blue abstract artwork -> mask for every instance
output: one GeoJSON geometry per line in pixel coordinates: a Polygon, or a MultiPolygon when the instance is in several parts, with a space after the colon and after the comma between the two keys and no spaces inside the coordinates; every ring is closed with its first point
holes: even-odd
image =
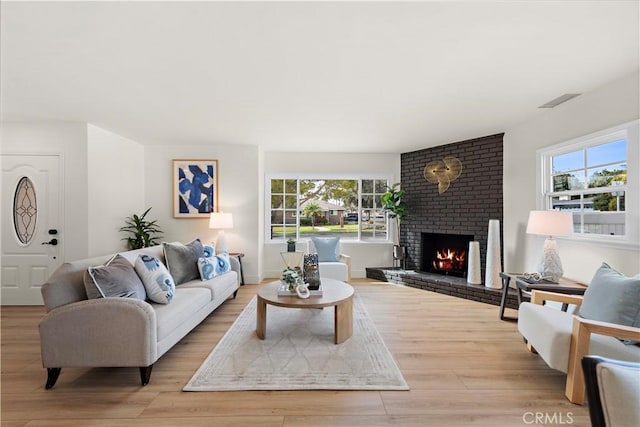
{"type": "Polygon", "coordinates": [[[210,213],[217,210],[217,160],[173,160],[174,198],[174,217],[183,217],[187,218],[208,217],[210,213]]]}

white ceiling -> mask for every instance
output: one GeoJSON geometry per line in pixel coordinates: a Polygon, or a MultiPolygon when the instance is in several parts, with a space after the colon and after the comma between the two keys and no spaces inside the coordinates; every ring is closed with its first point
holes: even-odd
{"type": "Polygon", "coordinates": [[[536,108],[563,93],[588,92],[639,69],[638,1],[589,1],[353,2],[203,2],[187,3],[115,2],[34,3],[1,2],[1,111],[3,120],[56,120],[89,122],[144,144],[192,144],[219,143],[261,145],[266,151],[401,152],[497,133],[547,111],[536,108]]]}

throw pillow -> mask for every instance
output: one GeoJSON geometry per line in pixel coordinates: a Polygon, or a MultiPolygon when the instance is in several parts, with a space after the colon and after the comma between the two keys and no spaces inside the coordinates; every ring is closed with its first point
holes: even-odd
{"type": "Polygon", "coordinates": [[[339,237],[325,237],[321,238],[317,237],[310,237],[316,249],[318,256],[318,262],[335,262],[339,261],[339,237]]]}
{"type": "Polygon", "coordinates": [[[176,285],[178,285],[199,278],[198,263],[198,259],[204,256],[204,252],[202,244],[199,238],[185,245],[179,242],[171,243],[163,242],[163,247],[164,255],[167,267],[176,285]]]}
{"type": "Polygon", "coordinates": [[[604,262],[596,272],[585,292],[583,302],[580,308],[580,316],[589,319],[629,326],[640,327],[640,275],[629,277],[618,272],[604,262]]]}
{"type": "Polygon", "coordinates": [[[145,254],[140,254],[136,260],[134,266],[135,271],[141,279],[149,299],[155,303],[168,304],[174,296],[175,290],[175,283],[168,270],[157,257],[145,254]]]}
{"type": "Polygon", "coordinates": [[[204,258],[205,257],[209,258],[216,255],[215,251],[215,247],[213,243],[205,245],[203,245],[204,258]]]}
{"type": "Polygon", "coordinates": [[[134,298],[144,300],[146,299],[146,294],[144,286],[130,262],[120,255],[117,254],[103,266],[89,267],[84,276],[85,289],[89,298],[122,297],[134,298]]]}
{"type": "Polygon", "coordinates": [[[198,261],[198,267],[201,279],[203,281],[211,279],[223,273],[230,271],[231,267],[230,266],[229,255],[225,253],[212,257],[201,257],[198,261]]]}

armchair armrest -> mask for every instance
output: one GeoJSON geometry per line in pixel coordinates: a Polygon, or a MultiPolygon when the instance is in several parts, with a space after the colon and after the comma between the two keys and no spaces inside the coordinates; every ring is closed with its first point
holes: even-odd
{"type": "Polygon", "coordinates": [[[39,325],[43,366],[47,368],[76,367],[128,366],[149,366],[157,360],[157,326],[156,313],[150,304],[140,300],[128,298],[102,298],[81,301],[59,307],[46,314],[39,325]]]}
{"type": "Polygon", "coordinates": [[[347,255],[343,254],[339,254],[339,261],[345,263],[347,266],[347,282],[351,282],[351,257],[347,255]]]}
{"type": "Polygon", "coordinates": [[[531,303],[541,305],[543,305],[545,301],[552,301],[564,303],[569,304],[582,305],[583,297],[579,295],[563,294],[548,291],[536,290],[532,290],[531,299],[531,303]]]}
{"type": "Polygon", "coordinates": [[[588,354],[591,336],[592,333],[627,339],[640,341],[640,328],[621,325],[587,319],[582,318],[574,315],[569,355],[569,361],[565,394],[568,399],[573,403],[584,404],[585,390],[584,376],[580,365],[582,357],[588,354]]]}

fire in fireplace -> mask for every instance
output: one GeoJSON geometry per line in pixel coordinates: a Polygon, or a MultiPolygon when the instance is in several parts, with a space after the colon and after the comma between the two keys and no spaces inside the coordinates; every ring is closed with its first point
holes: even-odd
{"type": "Polygon", "coordinates": [[[446,275],[465,277],[467,272],[468,258],[467,254],[468,250],[469,242],[473,240],[474,235],[465,235],[434,233],[422,233],[422,251],[421,270],[427,272],[446,275]]]}

